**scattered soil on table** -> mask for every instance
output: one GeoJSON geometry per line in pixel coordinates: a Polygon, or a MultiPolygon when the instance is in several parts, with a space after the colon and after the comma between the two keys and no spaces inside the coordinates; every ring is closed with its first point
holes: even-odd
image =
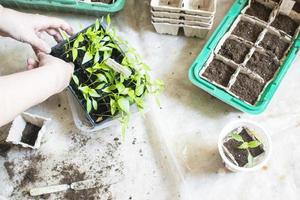
{"type": "Polygon", "coordinates": [[[278,60],[274,57],[271,55],[266,54],[262,54],[256,51],[249,60],[250,61],[246,64],[246,68],[247,68],[261,76],[265,81],[267,81],[271,80],[274,76],[275,73],[280,66],[280,64],[278,60]]]}
{"type": "Polygon", "coordinates": [[[263,27],[260,26],[256,24],[251,23],[247,21],[243,21],[243,20],[239,22],[236,27],[233,31],[232,34],[233,34],[251,42],[255,43],[258,38],[258,37],[263,30],[263,27]]]}
{"type": "Polygon", "coordinates": [[[12,146],[11,144],[4,142],[0,142],[0,156],[5,157],[7,156],[7,152],[8,153],[12,146]]]}
{"type": "Polygon", "coordinates": [[[230,153],[231,153],[235,160],[238,164],[238,166],[242,167],[246,165],[248,162],[248,151],[244,149],[239,149],[238,147],[243,143],[238,141],[237,141],[233,139],[230,139],[223,144],[230,153]]]}
{"type": "Polygon", "coordinates": [[[250,49],[244,44],[235,40],[231,39],[227,39],[222,46],[219,52],[219,54],[229,59],[230,59],[239,64],[243,62],[245,58],[245,56],[249,53],[250,49]]]}
{"type": "Polygon", "coordinates": [[[271,25],[274,27],[283,31],[291,36],[293,36],[294,35],[297,28],[298,28],[299,24],[292,19],[288,16],[280,14],[275,18],[275,19],[271,25]]]}
{"type": "Polygon", "coordinates": [[[293,8],[293,10],[299,13],[300,13],[300,2],[296,2],[293,8]]]}
{"type": "Polygon", "coordinates": [[[37,181],[38,177],[38,172],[36,168],[34,167],[36,166],[33,166],[27,169],[23,178],[21,181],[20,185],[18,186],[22,188],[24,187],[30,183],[33,183],[37,181]]]}
{"type": "Polygon", "coordinates": [[[78,168],[78,166],[70,164],[66,165],[64,165],[61,170],[61,175],[64,177],[60,180],[60,184],[70,184],[74,182],[85,180],[85,177],[86,173],[84,172],[80,172],[78,168]]]}
{"type": "Polygon", "coordinates": [[[4,166],[10,179],[11,180],[14,176],[14,168],[15,166],[13,162],[7,161],[5,163],[4,161],[4,166]]]}
{"type": "MultiPolygon", "coordinates": [[[[243,139],[245,142],[249,142],[255,140],[256,140],[258,139],[253,136],[252,137],[244,127],[241,132],[239,134],[243,139]]],[[[261,145],[259,146],[258,147],[249,149],[250,154],[254,157],[256,157],[260,155],[264,152],[263,146],[261,145]]]]}
{"type": "Polygon", "coordinates": [[[269,33],[267,33],[264,37],[260,44],[260,46],[261,46],[268,51],[269,51],[276,55],[279,60],[284,56],[284,54],[288,48],[289,47],[289,43],[285,42],[286,41],[281,40],[279,36],[269,33]]]}
{"type": "Polygon", "coordinates": [[[237,77],[237,78],[230,90],[239,97],[243,100],[253,105],[254,105],[258,98],[264,87],[264,84],[258,81],[251,78],[247,75],[240,73],[237,77]]]}
{"type": "Polygon", "coordinates": [[[255,1],[253,3],[252,1],[250,8],[247,9],[246,14],[257,17],[258,18],[266,22],[267,22],[272,11],[273,10],[267,7],[262,4],[255,1]]]}
{"type": "Polygon", "coordinates": [[[28,144],[32,146],[34,146],[37,138],[38,136],[39,130],[40,132],[41,127],[35,125],[31,123],[27,122],[24,130],[23,131],[22,135],[21,142],[28,144]]]}
{"type": "Polygon", "coordinates": [[[203,74],[203,76],[210,80],[215,82],[221,85],[226,87],[228,84],[232,75],[234,74],[235,70],[223,62],[218,60],[214,59],[209,65],[203,74]]]}

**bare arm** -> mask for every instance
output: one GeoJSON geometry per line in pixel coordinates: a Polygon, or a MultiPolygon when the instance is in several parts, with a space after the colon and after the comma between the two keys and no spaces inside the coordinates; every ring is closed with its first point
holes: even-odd
{"type": "Polygon", "coordinates": [[[1,96],[0,101],[0,127],[4,125],[14,119],[18,114],[27,109],[33,106],[42,102],[52,95],[61,92],[69,84],[70,78],[73,72],[73,66],[61,60],[45,54],[41,53],[38,55],[39,63],[39,67],[31,70],[10,75],[0,77],[0,92],[1,96]]]}

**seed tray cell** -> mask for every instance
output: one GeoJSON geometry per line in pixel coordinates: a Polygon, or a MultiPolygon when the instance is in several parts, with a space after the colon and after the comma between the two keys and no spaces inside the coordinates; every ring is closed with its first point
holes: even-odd
{"type": "Polygon", "coordinates": [[[262,0],[254,0],[244,9],[243,13],[248,16],[250,17],[261,21],[267,23],[269,22],[273,15],[272,11],[276,8],[276,4],[275,4],[272,2],[270,2],[262,0]]]}
{"type": "Polygon", "coordinates": [[[296,56],[300,47],[299,26],[298,19],[299,15],[292,15],[292,13],[297,13],[291,10],[289,11],[284,10],[282,6],[286,0],[279,1],[247,0],[238,0],[225,17],[223,21],[209,40],[205,46],[202,52],[191,67],[189,73],[190,80],[197,86],[236,108],[248,113],[257,114],[262,112],[266,109],[285,74],[296,56]],[[235,71],[232,75],[227,86],[212,81],[215,77],[208,78],[203,75],[213,58],[221,60],[235,69],[235,71]],[[295,21],[297,25],[293,34],[289,35],[271,25],[278,15],[284,15],[289,17],[295,21]],[[249,8],[256,3],[260,3],[272,9],[268,20],[264,21],[257,16],[251,16],[246,13],[249,8]],[[240,42],[240,45],[231,45],[232,48],[236,48],[240,51],[245,46],[250,48],[249,52],[241,63],[244,53],[240,56],[235,57],[235,49],[228,55],[227,53],[229,39],[235,39],[236,42],[240,42]],[[248,24],[241,26],[241,22],[248,24]],[[258,31],[256,27],[261,27],[258,31]]]}
{"type": "Polygon", "coordinates": [[[287,34],[292,37],[293,37],[299,27],[299,21],[294,18],[291,16],[286,15],[282,14],[279,12],[278,14],[273,21],[272,20],[271,26],[278,30],[279,30],[287,34]]]}

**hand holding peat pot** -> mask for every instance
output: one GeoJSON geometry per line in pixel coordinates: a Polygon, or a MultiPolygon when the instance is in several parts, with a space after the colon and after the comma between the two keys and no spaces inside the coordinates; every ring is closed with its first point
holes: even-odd
{"type": "Polygon", "coordinates": [[[15,11],[11,9],[3,8],[0,4],[0,35],[13,38],[13,39],[30,44],[37,53],[41,51],[47,53],[51,53],[51,47],[43,40],[39,37],[41,33],[45,32],[49,35],[54,37],[56,41],[61,41],[62,37],[59,30],[63,30],[72,36],[73,30],[69,24],[62,20],[57,18],[38,15],[36,14],[27,14],[15,11]]]}
{"type": "Polygon", "coordinates": [[[239,120],[231,123],[226,126],[222,131],[219,137],[218,145],[218,149],[221,156],[225,165],[230,171],[237,172],[249,172],[258,170],[266,164],[269,159],[271,152],[271,140],[266,130],[262,127],[256,123],[251,121],[245,120],[239,120]]]}

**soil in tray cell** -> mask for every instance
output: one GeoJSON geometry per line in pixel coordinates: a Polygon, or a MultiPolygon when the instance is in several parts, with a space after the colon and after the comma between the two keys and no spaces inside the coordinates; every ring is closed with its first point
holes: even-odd
{"type": "Polygon", "coordinates": [[[279,60],[284,56],[284,54],[288,48],[289,47],[289,43],[285,42],[286,41],[281,40],[279,36],[269,33],[267,33],[264,37],[260,44],[260,46],[261,46],[268,51],[269,51],[276,55],[279,60]]]}
{"type": "Polygon", "coordinates": [[[35,125],[31,123],[27,122],[24,130],[23,131],[21,139],[21,142],[28,144],[32,146],[34,146],[37,138],[38,136],[39,130],[40,132],[41,127],[35,125]]]}
{"type": "Polygon", "coordinates": [[[296,33],[295,32],[299,25],[298,23],[288,16],[280,14],[275,18],[275,19],[271,25],[272,26],[278,29],[283,31],[291,36],[292,36],[296,33]]]}
{"type": "Polygon", "coordinates": [[[229,140],[223,144],[226,148],[232,155],[234,158],[234,159],[238,164],[238,166],[242,167],[246,165],[248,162],[248,151],[244,149],[239,149],[239,146],[243,143],[238,141],[231,139],[229,140]]]}
{"type": "Polygon", "coordinates": [[[235,70],[223,62],[219,60],[214,59],[209,65],[203,74],[203,76],[210,80],[215,82],[225,87],[227,86],[229,82],[232,75],[234,74],[235,70]]]}
{"type": "Polygon", "coordinates": [[[233,93],[243,100],[253,105],[255,104],[264,87],[264,84],[256,80],[251,78],[247,75],[240,73],[237,77],[236,81],[235,82],[232,86],[230,90],[233,93]]]}
{"type": "MultiPolygon", "coordinates": [[[[253,139],[257,140],[253,135],[252,137],[244,127],[241,132],[239,134],[243,139],[245,142],[249,142],[255,140],[253,139]]],[[[262,145],[258,146],[259,147],[249,149],[250,154],[254,157],[256,157],[264,152],[264,148],[263,150],[262,145]]]]}
{"type": "Polygon", "coordinates": [[[229,59],[230,59],[239,64],[243,62],[245,58],[245,56],[249,53],[250,49],[244,44],[235,40],[231,39],[227,39],[222,46],[219,52],[219,54],[229,59]]]}
{"type": "Polygon", "coordinates": [[[271,55],[266,54],[262,54],[256,51],[249,60],[247,64],[246,63],[246,68],[247,68],[261,76],[265,81],[268,81],[272,79],[275,73],[279,67],[280,65],[279,61],[274,57],[271,55]]]}
{"type": "Polygon", "coordinates": [[[294,5],[293,10],[299,13],[300,13],[300,2],[296,2],[294,5]]]}
{"type": "Polygon", "coordinates": [[[262,4],[255,1],[253,2],[252,2],[250,7],[246,10],[246,14],[257,17],[258,18],[266,22],[268,22],[269,17],[272,11],[273,10],[267,7],[262,4]]]}
{"type": "Polygon", "coordinates": [[[260,26],[256,24],[251,23],[251,22],[241,20],[237,25],[235,29],[234,29],[232,34],[233,34],[251,42],[255,43],[258,38],[258,37],[263,30],[263,27],[260,26]]]}

